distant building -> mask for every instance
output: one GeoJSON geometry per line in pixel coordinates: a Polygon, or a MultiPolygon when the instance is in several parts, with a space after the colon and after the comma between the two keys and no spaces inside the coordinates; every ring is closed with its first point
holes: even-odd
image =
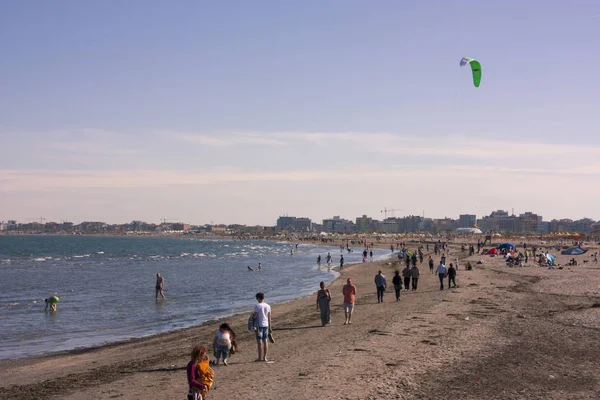
{"type": "Polygon", "coordinates": [[[299,232],[301,231],[306,232],[312,230],[312,222],[309,218],[305,217],[298,217],[280,216],[277,221],[277,228],[283,230],[293,230],[299,232]]]}
{"type": "Polygon", "coordinates": [[[470,228],[475,227],[477,220],[476,215],[467,214],[463,214],[459,216],[459,228],[470,228]]]}
{"type": "Polygon", "coordinates": [[[190,226],[189,224],[183,223],[172,223],[171,226],[171,230],[176,231],[188,231],[190,226]]]}
{"type": "Polygon", "coordinates": [[[362,217],[358,217],[357,216],[355,225],[358,232],[372,232],[378,230],[379,221],[375,220],[370,217],[363,215],[362,217]]]}
{"type": "Polygon", "coordinates": [[[323,231],[328,232],[338,232],[343,233],[356,231],[356,226],[353,222],[349,220],[343,219],[339,216],[335,216],[331,219],[323,219],[323,231]]]}

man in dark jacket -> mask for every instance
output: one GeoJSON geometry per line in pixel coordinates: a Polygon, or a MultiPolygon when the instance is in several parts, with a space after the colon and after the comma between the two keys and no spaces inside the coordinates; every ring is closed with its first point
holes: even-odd
{"type": "Polygon", "coordinates": [[[455,280],[456,276],[456,270],[453,265],[454,264],[450,263],[447,273],[448,277],[448,287],[450,288],[452,287],[456,288],[456,284],[455,280]]]}
{"type": "Polygon", "coordinates": [[[412,273],[409,266],[406,266],[404,270],[403,268],[402,274],[404,279],[404,287],[406,291],[408,291],[410,286],[411,276],[412,278],[412,273]]]}
{"type": "Polygon", "coordinates": [[[420,273],[420,272],[417,266],[416,265],[411,269],[412,275],[412,289],[413,291],[417,290],[417,286],[420,273]]]}

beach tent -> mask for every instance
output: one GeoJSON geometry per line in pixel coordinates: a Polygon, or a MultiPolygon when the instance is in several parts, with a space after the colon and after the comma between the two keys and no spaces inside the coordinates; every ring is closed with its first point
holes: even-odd
{"type": "Polygon", "coordinates": [[[572,247],[574,248],[570,248],[561,252],[562,255],[579,255],[584,254],[589,250],[585,249],[581,249],[580,247],[572,247]]]}
{"type": "Polygon", "coordinates": [[[489,255],[493,255],[498,253],[498,250],[495,248],[490,249],[487,253],[489,255]]]}
{"type": "Polygon", "coordinates": [[[509,249],[509,250],[515,248],[515,244],[505,243],[500,245],[497,248],[498,250],[509,249]]]}
{"type": "Polygon", "coordinates": [[[555,264],[556,258],[557,257],[549,253],[546,253],[545,256],[548,261],[549,265],[554,266],[555,264]]]}

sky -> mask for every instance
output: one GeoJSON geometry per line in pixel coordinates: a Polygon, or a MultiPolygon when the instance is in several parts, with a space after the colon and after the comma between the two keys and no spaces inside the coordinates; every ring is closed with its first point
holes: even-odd
{"type": "Polygon", "coordinates": [[[316,221],[336,215],[351,219],[364,214],[381,219],[383,207],[398,210],[395,215],[424,215],[435,219],[467,213],[483,216],[496,209],[536,212],[546,218],[600,218],[600,4],[597,0],[484,2],[463,0],[365,1],[350,0],[175,2],[147,0],[87,2],[66,0],[58,2],[0,1],[0,220],[97,221],[120,223],[136,220],[159,222],[162,218],[195,224],[230,223],[273,225],[279,215],[307,216],[316,221]],[[462,56],[477,58],[482,64],[483,78],[480,88],[474,88],[469,68],[458,66],[462,56]]]}

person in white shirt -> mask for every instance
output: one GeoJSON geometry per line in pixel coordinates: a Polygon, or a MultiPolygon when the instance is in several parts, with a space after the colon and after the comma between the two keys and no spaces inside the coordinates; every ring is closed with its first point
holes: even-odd
{"type": "Polygon", "coordinates": [[[258,359],[255,361],[263,361],[267,362],[268,344],[268,337],[271,332],[271,307],[264,300],[264,293],[257,293],[256,296],[258,303],[254,308],[254,318],[256,322],[256,334],[258,350],[258,359]]]}
{"type": "Polygon", "coordinates": [[[440,280],[440,290],[444,290],[444,279],[446,275],[447,270],[445,265],[444,265],[441,261],[437,268],[437,272],[440,280]]]}

